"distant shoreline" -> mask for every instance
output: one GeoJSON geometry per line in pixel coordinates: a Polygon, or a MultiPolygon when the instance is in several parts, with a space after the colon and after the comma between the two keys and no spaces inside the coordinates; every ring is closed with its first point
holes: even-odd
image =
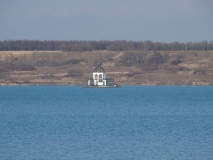
{"type": "Polygon", "coordinates": [[[0,55],[0,85],[3,86],[83,86],[87,84],[88,79],[92,77],[92,72],[98,61],[102,61],[102,66],[104,67],[108,78],[114,78],[116,84],[123,86],[127,85],[128,86],[209,86],[213,85],[213,51],[155,51],[102,51],[94,50],[96,51],[75,52],[47,51],[49,52],[19,51],[2,51],[0,55]]]}
{"type": "MultiPolygon", "coordinates": [[[[74,84],[0,84],[0,87],[9,86],[82,86],[82,87],[86,85],[74,84]]],[[[124,84],[119,86],[122,86],[120,87],[125,86],[166,86],[164,87],[169,86],[213,86],[213,85],[187,85],[183,84],[173,85],[166,85],[152,84],[148,85],[147,83],[147,85],[143,84],[124,84]]]]}

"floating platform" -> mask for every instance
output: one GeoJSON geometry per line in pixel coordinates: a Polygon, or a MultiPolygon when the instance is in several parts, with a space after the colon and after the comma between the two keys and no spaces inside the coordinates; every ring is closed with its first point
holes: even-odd
{"type": "Polygon", "coordinates": [[[118,85],[109,86],[105,85],[86,85],[82,87],[85,88],[119,88],[122,86],[118,85]]]}

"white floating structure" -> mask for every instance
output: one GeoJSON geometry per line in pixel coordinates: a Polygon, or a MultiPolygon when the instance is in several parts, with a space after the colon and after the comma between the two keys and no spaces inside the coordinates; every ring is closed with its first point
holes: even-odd
{"type": "Polygon", "coordinates": [[[86,87],[118,87],[118,85],[116,84],[114,84],[114,78],[106,78],[106,73],[104,68],[102,67],[100,62],[99,62],[97,67],[94,69],[93,74],[93,78],[92,78],[88,80],[88,85],[87,83],[86,87]]]}

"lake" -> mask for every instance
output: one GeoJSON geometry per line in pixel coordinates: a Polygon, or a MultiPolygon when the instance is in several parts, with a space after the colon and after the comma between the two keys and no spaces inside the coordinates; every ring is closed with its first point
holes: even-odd
{"type": "Polygon", "coordinates": [[[101,159],[113,159],[117,160],[134,159],[138,160],[143,159],[196,159],[209,160],[213,159],[213,86],[124,86],[120,88],[84,88],[77,86],[0,86],[0,159],[3,160],[9,159],[13,160],[46,159],[63,159],[67,160],[74,159],[84,160],[101,159]]]}

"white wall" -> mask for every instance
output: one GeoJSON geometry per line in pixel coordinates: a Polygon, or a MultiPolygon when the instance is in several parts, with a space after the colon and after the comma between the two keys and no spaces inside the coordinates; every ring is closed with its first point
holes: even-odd
{"type": "Polygon", "coordinates": [[[94,84],[97,85],[103,85],[103,80],[105,83],[106,86],[106,81],[103,79],[106,79],[106,73],[100,72],[94,72],[93,74],[94,84]]]}

